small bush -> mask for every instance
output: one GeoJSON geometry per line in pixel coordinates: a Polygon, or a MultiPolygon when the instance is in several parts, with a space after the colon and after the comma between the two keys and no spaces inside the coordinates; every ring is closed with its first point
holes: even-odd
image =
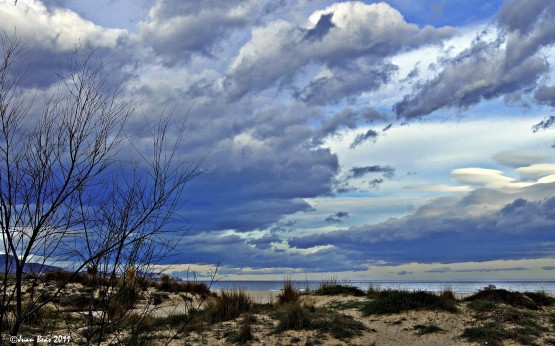
{"type": "Polygon", "coordinates": [[[454,301],[443,298],[433,293],[422,291],[416,291],[412,292],[395,290],[387,290],[389,291],[384,291],[376,298],[366,303],[362,309],[363,313],[367,315],[374,314],[389,314],[398,313],[411,310],[425,310],[442,311],[455,312],[458,310],[454,301]]]}
{"type": "MultiPolygon", "coordinates": [[[[474,317],[478,320],[486,322],[480,325],[471,327],[466,329],[462,336],[466,338],[470,341],[488,342],[490,344],[501,344],[503,340],[513,340],[521,344],[534,344],[534,340],[544,332],[546,328],[536,321],[536,312],[531,311],[527,308],[519,308],[508,305],[505,303],[500,303],[490,300],[479,299],[471,301],[468,306],[476,312],[474,317]]],[[[514,303],[513,298],[508,301],[514,303]]],[[[506,295],[503,293],[502,298],[506,295]]]]}
{"type": "Polygon", "coordinates": [[[472,342],[477,342],[481,344],[486,344],[494,346],[498,346],[502,345],[503,339],[505,338],[506,332],[498,323],[490,322],[483,325],[466,328],[461,336],[472,342]]]}
{"type": "Polygon", "coordinates": [[[297,302],[284,304],[279,313],[279,323],[276,330],[278,332],[291,329],[296,330],[301,330],[308,329],[310,325],[309,312],[304,308],[297,302]]]}
{"type": "Polygon", "coordinates": [[[179,292],[188,293],[192,293],[204,296],[207,296],[211,293],[207,284],[203,282],[190,281],[180,282],[173,278],[168,275],[163,275],[160,282],[154,286],[161,291],[176,293],[181,293],[179,292]]]}
{"type": "Polygon", "coordinates": [[[302,306],[298,303],[290,303],[285,305],[280,308],[278,317],[279,321],[276,331],[279,332],[286,330],[307,330],[309,329],[331,334],[334,338],[341,339],[349,339],[356,335],[361,335],[365,327],[361,322],[348,315],[342,314],[329,310],[312,306],[302,306]]]}
{"type": "Polygon", "coordinates": [[[152,325],[156,328],[164,327],[168,326],[173,328],[180,327],[185,323],[190,320],[190,316],[187,314],[173,314],[166,317],[157,317],[152,321],[152,325]]]}
{"type": "Polygon", "coordinates": [[[223,290],[219,296],[208,300],[206,302],[205,310],[210,322],[214,323],[231,320],[237,318],[242,314],[250,311],[253,305],[253,301],[244,290],[240,289],[235,290],[223,290]]]}
{"type": "Polygon", "coordinates": [[[54,271],[48,271],[43,275],[44,281],[54,281],[59,287],[67,281],[67,283],[80,283],[84,285],[88,285],[88,279],[86,273],[76,273],[70,272],[63,270],[58,270],[54,271]]]}
{"type": "Polygon", "coordinates": [[[451,286],[450,285],[446,285],[440,293],[439,296],[442,298],[455,301],[456,300],[457,300],[451,286]]]}
{"type": "Polygon", "coordinates": [[[366,293],[369,298],[375,298],[375,297],[379,296],[382,291],[379,286],[372,284],[370,284],[368,288],[366,293]]]}
{"type": "Polygon", "coordinates": [[[316,329],[320,331],[330,333],[334,338],[341,339],[349,339],[357,335],[362,335],[362,332],[366,329],[362,323],[351,316],[322,309],[316,309],[312,315],[311,321],[310,323],[311,329],[316,329]]]}
{"type": "Polygon", "coordinates": [[[228,336],[227,340],[233,343],[241,344],[242,345],[247,343],[252,340],[254,340],[254,336],[252,332],[252,321],[253,319],[251,315],[244,317],[241,322],[239,326],[239,330],[237,333],[233,333],[228,336]]]}
{"type": "Polygon", "coordinates": [[[551,306],[555,305],[555,299],[544,292],[524,292],[524,295],[529,298],[533,300],[538,306],[551,306]]]}
{"type": "Polygon", "coordinates": [[[282,292],[277,296],[278,300],[278,304],[281,305],[290,303],[294,303],[298,301],[300,297],[300,294],[298,290],[294,285],[291,279],[289,278],[288,278],[284,280],[282,292]]]}
{"type": "Polygon", "coordinates": [[[315,291],[315,294],[320,295],[344,295],[361,296],[365,295],[363,291],[357,287],[345,284],[341,284],[335,279],[329,279],[331,280],[324,281],[320,284],[319,288],[315,291]]]}
{"type": "Polygon", "coordinates": [[[128,285],[124,285],[119,287],[119,289],[109,302],[107,310],[108,318],[113,321],[118,319],[124,316],[129,310],[133,308],[138,301],[140,296],[135,286],[128,285]]]}
{"type": "Polygon", "coordinates": [[[522,293],[518,292],[513,292],[501,289],[492,288],[488,286],[488,288],[482,290],[464,299],[466,301],[470,301],[481,300],[494,302],[506,304],[515,307],[522,307],[533,310],[539,310],[538,304],[534,300],[522,293]]]}

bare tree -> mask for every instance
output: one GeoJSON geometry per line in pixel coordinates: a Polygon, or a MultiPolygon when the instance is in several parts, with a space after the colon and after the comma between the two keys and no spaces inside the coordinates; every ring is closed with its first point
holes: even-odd
{"type": "Polygon", "coordinates": [[[139,271],[147,271],[175,245],[173,236],[165,231],[173,218],[185,185],[201,172],[200,161],[188,164],[180,161],[178,147],[182,143],[185,127],[170,127],[172,111],[164,112],[156,124],[147,126],[150,131],[150,152],[132,145],[123,127],[133,113],[130,104],[121,100],[122,84],[112,84],[109,69],[95,58],[93,50],[77,47],[64,72],[59,73],[59,88],[45,98],[42,107],[36,107],[35,96],[21,86],[27,77],[24,63],[25,47],[19,38],[2,31],[0,35],[1,46],[0,87],[0,235],[3,255],[0,304],[0,327],[17,336],[22,324],[59,295],[68,282],[88,269],[87,277],[92,288],[90,297],[85,335],[88,343],[95,337],[100,340],[103,333],[124,318],[129,309],[120,313],[110,312],[110,303],[130,285],[134,285],[139,271]],[[49,266],[60,266],[70,273],[54,292],[41,289],[37,279],[49,266]],[[121,159],[120,149],[124,146],[137,148],[136,160],[121,159]],[[30,270],[39,276],[26,275],[30,270]]]}

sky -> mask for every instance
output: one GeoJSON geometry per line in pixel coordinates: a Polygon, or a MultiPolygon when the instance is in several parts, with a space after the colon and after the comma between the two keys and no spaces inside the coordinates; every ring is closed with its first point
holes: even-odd
{"type": "Polygon", "coordinates": [[[550,128],[555,118],[555,3],[551,0],[396,0],[382,1],[266,0],[217,1],[147,0],[38,0],[0,1],[0,26],[8,33],[16,33],[28,47],[29,77],[23,86],[34,93],[47,92],[58,83],[57,75],[76,45],[96,47],[98,59],[113,65],[112,79],[126,83],[121,97],[143,110],[130,119],[126,130],[132,141],[145,141],[144,120],[159,118],[162,109],[174,108],[175,123],[186,120],[188,132],[179,150],[184,164],[201,160],[205,172],[187,185],[176,221],[188,229],[168,264],[173,275],[185,275],[189,267],[201,277],[212,272],[218,262],[220,280],[279,280],[287,276],[300,279],[343,278],[358,280],[446,280],[553,279],[555,274],[555,129],[550,128]]]}

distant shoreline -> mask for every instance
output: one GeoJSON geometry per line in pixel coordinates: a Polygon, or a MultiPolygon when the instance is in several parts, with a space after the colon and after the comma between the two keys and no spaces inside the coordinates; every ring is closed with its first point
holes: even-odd
{"type": "MultiPolygon", "coordinates": [[[[412,281],[390,280],[368,280],[364,281],[360,280],[341,280],[338,282],[358,287],[363,290],[367,290],[370,286],[381,289],[396,289],[412,291],[421,290],[433,292],[439,292],[448,289],[456,293],[465,294],[474,293],[481,289],[490,285],[511,291],[527,292],[543,292],[551,294],[555,294],[555,280],[493,280],[459,281],[412,281]]],[[[231,289],[240,288],[249,291],[274,291],[278,292],[283,286],[283,280],[221,280],[211,283],[211,290],[231,289]]],[[[292,280],[293,284],[299,289],[306,289],[313,290],[319,287],[321,283],[327,281],[325,280],[292,280]]]]}

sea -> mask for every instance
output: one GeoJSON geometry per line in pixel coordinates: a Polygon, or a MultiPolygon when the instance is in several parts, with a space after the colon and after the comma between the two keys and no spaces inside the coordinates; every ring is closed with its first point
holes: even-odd
{"type": "MultiPolygon", "coordinates": [[[[441,292],[448,289],[458,293],[474,293],[487,287],[523,292],[542,292],[551,294],[555,294],[555,280],[541,281],[494,280],[492,281],[390,281],[366,280],[364,281],[338,281],[338,283],[357,287],[365,291],[370,287],[381,290],[396,289],[394,290],[441,292]]],[[[209,283],[212,290],[235,289],[240,289],[258,291],[279,291],[283,286],[283,281],[230,281],[222,280],[209,283]]],[[[300,290],[312,290],[316,289],[321,285],[323,281],[308,280],[293,280],[294,286],[300,290]]]]}

